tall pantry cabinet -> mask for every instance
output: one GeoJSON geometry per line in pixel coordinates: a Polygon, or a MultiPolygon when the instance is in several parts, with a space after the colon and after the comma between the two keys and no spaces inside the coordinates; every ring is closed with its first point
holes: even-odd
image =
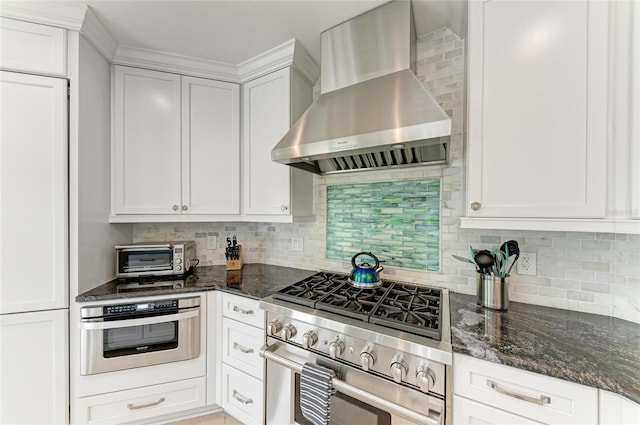
{"type": "Polygon", "coordinates": [[[66,30],[2,18],[0,28],[2,41],[0,98],[1,102],[0,186],[0,230],[1,234],[0,297],[0,423],[38,423],[47,424],[68,422],[68,308],[69,304],[68,233],[68,111],[66,68],[66,30]]]}

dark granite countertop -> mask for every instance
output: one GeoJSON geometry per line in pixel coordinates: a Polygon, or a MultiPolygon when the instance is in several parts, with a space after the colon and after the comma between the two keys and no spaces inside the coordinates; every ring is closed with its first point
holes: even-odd
{"type": "Polygon", "coordinates": [[[122,282],[121,278],[112,280],[77,296],[75,300],[79,302],[86,302],[139,297],[214,290],[220,290],[256,299],[260,299],[271,295],[280,289],[316,273],[315,271],[262,264],[245,264],[241,270],[227,272],[225,265],[197,267],[194,273],[183,280],[176,281],[176,287],[165,287],[160,289],[130,290],[124,291],[118,289],[117,283],[122,282]]]}
{"type": "Polygon", "coordinates": [[[616,318],[520,303],[511,302],[507,312],[494,311],[477,307],[475,296],[450,293],[451,333],[453,351],[470,355],[477,358],[518,368],[617,393],[640,404],[640,325],[616,318]]]}

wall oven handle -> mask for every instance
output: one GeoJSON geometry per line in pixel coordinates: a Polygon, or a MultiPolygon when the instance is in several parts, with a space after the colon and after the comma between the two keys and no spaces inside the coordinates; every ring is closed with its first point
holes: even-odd
{"type": "Polygon", "coordinates": [[[79,329],[92,330],[99,330],[120,328],[137,326],[161,323],[176,321],[197,317],[199,314],[199,306],[176,314],[164,315],[143,318],[135,319],[107,321],[100,319],[94,321],[85,319],[80,321],[78,325],[79,329]]]}
{"type": "Polygon", "coordinates": [[[134,410],[146,408],[155,406],[160,404],[164,402],[166,398],[162,397],[158,400],[159,401],[144,404],[140,404],[136,405],[137,404],[129,403],[127,404],[127,408],[130,410],[134,410]]]}
{"type": "MultiPolygon", "coordinates": [[[[429,416],[422,414],[379,397],[361,389],[353,386],[339,379],[332,379],[334,389],[346,395],[350,396],[363,402],[377,406],[384,410],[402,417],[410,421],[427,425],[443,425],[443,412],[430,411],[429,416]]],[[[272,361],[293,371],[300,374],[303,366],[296,362],[281,356],[273,352],[278,348],[278,343],[271,344],[273,345],[266,344],[262,346],[259,353],[264,359],[272,361]]]]}
{"type": "Polygon", "coordinates": [[[495,381],[487,379],[487,385],[492,389],[501,394],[541,406],[545,404],[550,404],[551,401],[549,396],[544,395],[540,395],[538,398],[514,392],[514,391],[504,388],[498,385],[495,381]]]}

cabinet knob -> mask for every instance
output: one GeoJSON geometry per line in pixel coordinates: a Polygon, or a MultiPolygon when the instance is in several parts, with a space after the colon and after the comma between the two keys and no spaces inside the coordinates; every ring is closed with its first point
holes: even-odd
{"type": "Polygon", "coordinates": [[[481,203],[477,202],[472,202],[470,206],[473,211],[478,211],[481,207],[481,203]]]}
{"type": "Polygon", "coordinates": [[[178,211],[179,210],[179,206],[177,205],[173,205],[172,209],[175,211],[178,211]]]}
{"type": "Polygon", "coordinates": [[[182,205],[182,210],[184,211],[188,210],[188,206],[186,205],[182,205]]]}
{"type": "Polygon", "coordinates": [[[288,210],[288,206],[286,205],[281,205],[281,211],[286,211],[288,210]]]}

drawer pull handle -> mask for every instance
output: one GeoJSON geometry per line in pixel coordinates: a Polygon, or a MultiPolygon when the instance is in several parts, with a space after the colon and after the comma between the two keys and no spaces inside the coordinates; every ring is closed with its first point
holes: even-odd
{"type": "Polygon", "coordinates": [[[236,305],[234,305],[233,310],[235,312],[242,313],[240,314],[253,315],[255,311],[251,310],[246,310],[241,308],[236,305]]]}
{"type": "Polygon", "coordinates": [[[253,400],[249,398],[247,398],[238,393],[236,390],[233,390],[232,397],[241,403],[245,405],[252,404],[253,402],[253,400]]]}
{"type": "Polygon", "coordinates": [[[255,351],[251,348],[247,348],[241,345],[236,342],[234,342],[233,347],[233,349],[237,350],[243,353],[248,354],[252,353],[255,351]]]}
{"type": "Polygon", "coordinates": [[[550,404],[550,396],[541,395],[537,398],[517,393],[507,389],[500,387],[495,381],[491,380],[487,380],[487,385],[491,388],[497,392],[507,396],[511,397],[528,402],[541,406],[545,404],[550,404]]]}
{"type": "Polygon", "coordinates": [[[163,397],[158,400],[159,401],[144,404],[140,404],[136,405],[132,403],[127,404],[127,408],[130,410],[134,410],[146,408],[155,406],[160,404],[164,402],[165,398],[163,397]]]}

